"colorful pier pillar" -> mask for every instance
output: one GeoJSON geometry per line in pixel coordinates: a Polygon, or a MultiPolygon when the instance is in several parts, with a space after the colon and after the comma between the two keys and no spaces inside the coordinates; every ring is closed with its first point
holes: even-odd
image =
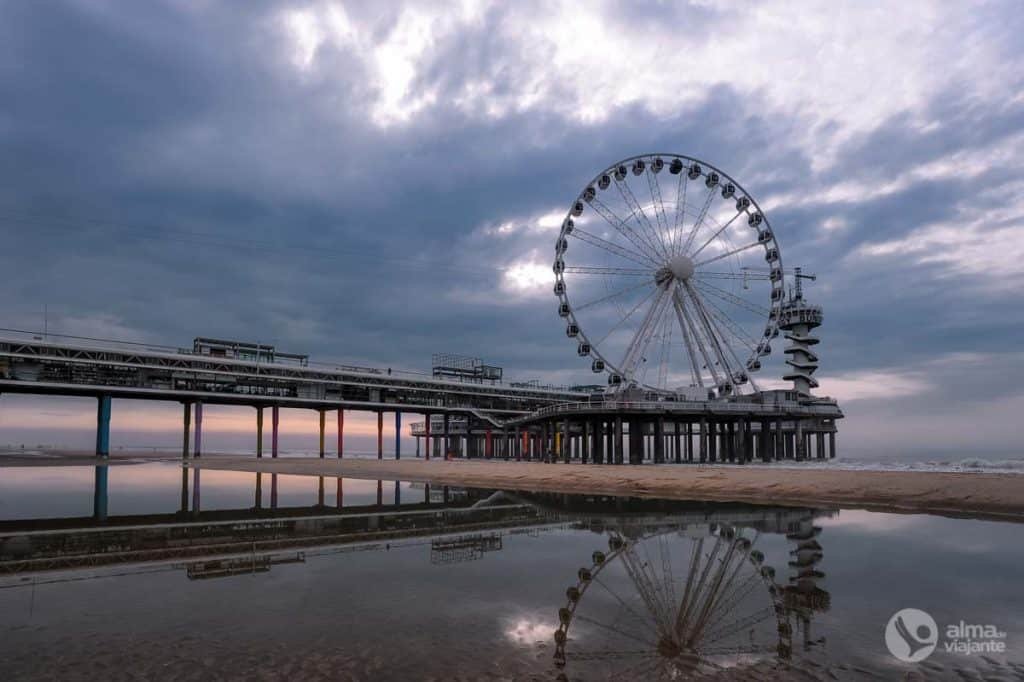
{"type": "MultiPolygon", "coordinates": [[[[326,412],[322,409],[318,411],[319,413],[319,456],[321,459],[325,458],[325,436],[326,412]]],[[[321,493],[322,491],[322,486],[323,482],[321,478],[321,493]]]]}
{"type": "Polygon", "coordinates": [[[96,447],[96,456],[105,458],[109,457],[110,439],[111,397],[107,395],[103,395],[98,397],[97,414],[96,447]]]}
{"type": "Polygon", "coordinates": [[[194,457],[198,458],[201,456],[202,432],[203,404],[197,401],[195,405],[195,423],[194,446],[194,457]]]}
{"type": "Polygon", "coordinates": [[[485,442],[485,458],[489,459],[493,457],[493,443],[492,430],[489,426],[486,431],[485,442]]]}
{"type": "MultiPolygon", "coordinates": [[[[272,440],[271,444],[272,448],[272,458],[277,458],[279,450],[279,430],[280,410],[278,405],[272,405],[272,440]]],[[[276,500],[276,479],[272,479],[272,500],[276,500]]]]}
{"type": "Polygon", "coordinates": [[[108,500],[108,465],[99,465],[95,467],[94,490],[94,499],[93,516],[96,521],[105,521],[107,518],[108,500]]]}
{"type": "Polygon", "coordinates": [[[377,415],[377,451],[378,459],[383,459],[383,412],[378,410],[377,415]]]}
{"type": "Polygon", "coordinates": [[[432,444],[431,437],[431,416],[429,412],[425,414],[424,436],[425,438],[425,460],[429,461],[431,457],[432,444]]]}
{"type": "MultiPolygon", "coordinates": [[[[182,459],[188,459],[190,454],[191,420],[191,402],[183,402],[183,436],[182,459]]],[[[183,507],[183,511],[187,511],[187,500],[183,507]]]]}
{"type": "MultiPolygon", "coordinates": [[[[400,461],[401,455],[401,447],[400,449],[401,441],[402,415],[400,411],[395,411],[395,459],[400,461]]],[[[396,486],[396,498],[398,494],[396,486]]]]}
{"type": "Polygon", "coordinates": [[[263,414],[263,406],[256,406],[257,416],[257,441],[256,454],[257,458],[262,458],[263,454],[263,423],[264,419],[263,414]]]}
{"type": "MultiPolygon", "coordinates": [[[[339,459],[343,457],[343,450],[344,418],[343,409],[339,407],[337,417],[337,455],[339,459]]],[[[340,478],[339,480],[339,491],[340,489],[340,478]]]]}

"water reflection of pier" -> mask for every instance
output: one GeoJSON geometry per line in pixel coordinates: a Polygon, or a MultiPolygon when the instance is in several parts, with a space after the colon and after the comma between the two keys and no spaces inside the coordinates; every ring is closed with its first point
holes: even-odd
{"type": "Polygon", "coordinates": [[[342,478],[330,482],[339,489],[335,505],[324,505],[325,479],[319,481],[316,503],[308,506],[279,506],[277,475],[255,474],[253,506],[237,509],[203,509],[201,503],[201,470],[184,471],[181,481],[181,509],[171,513],[117,516],[106,516],[107,467],[96,467],[94,510],[105,512],[91,517],[49,518],[0,522],[0,574],[103,566],[115,564],[201,559],[205,561],[186,564],[190,577],[209,577],[267,570],[271,565],[297,561],[306,554],[295,550],[362,543],[394,543],[424,537],[438,563],[481,557],[483,553],[501,549],[501,531],[559,524],[551,515],[531,505],[493,500],[489,491],[453,490],[421,483],[422,501],[401,503],[401,483],[377,481],[376,503],[356,505],[344,503],[342,478]],[[384,503],[383,491],[394,483],[393,502],[384,503]],[[264,485],[270,486],[270,507],[262,505],[264,485]]]}

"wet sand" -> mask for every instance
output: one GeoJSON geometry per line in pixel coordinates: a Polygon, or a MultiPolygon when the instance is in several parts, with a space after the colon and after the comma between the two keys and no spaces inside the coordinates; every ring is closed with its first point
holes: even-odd
{"type": "Polygon", "coordinates": [[[1024,476],[1011,474],[869,471],[785,468],[757,466],[641,465],[584,465],[494,461],[392,460],[293,458],[263,458],[226,456],[206,457],[188,463],[201,468],[300,475],[427,482],[446,485],[551,492],[626,495],[640,497],[796,506],[862,508],[871,510],[1024,520],[1024,476]]]}

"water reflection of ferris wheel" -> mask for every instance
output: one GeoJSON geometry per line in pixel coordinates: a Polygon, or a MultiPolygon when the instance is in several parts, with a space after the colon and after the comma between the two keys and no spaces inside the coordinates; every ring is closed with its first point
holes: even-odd
{"type": "Polygon", "coordinates": [[[758,533],[730,527],[703,526],[679,531],[659,532],[630,537],[614,531],[609,537],[608,550],[593,552],[591,566],[579,569],[577,583],[568,588],[566,605],[559,610],[559,627],[555,634],[555,664],[562,670],[558,678],[679,679],[716,674],[724,669],[751,666],[783,653],[789,628],[771,567],[763,565],[764,555],[754,547],[758,533]]]}

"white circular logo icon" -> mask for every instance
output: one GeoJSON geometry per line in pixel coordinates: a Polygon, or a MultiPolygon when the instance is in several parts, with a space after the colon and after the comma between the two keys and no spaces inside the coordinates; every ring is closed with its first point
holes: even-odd
{"type": "Polygon", "coordinates": [[[885,633],[886,644],[891,654],[903,662],[914,663],[922,661],[932,653],[938,644],[938,627],[935,620],[927,613],[919,609],[905,608],[894,614],[888,622],[885,633]]]}

